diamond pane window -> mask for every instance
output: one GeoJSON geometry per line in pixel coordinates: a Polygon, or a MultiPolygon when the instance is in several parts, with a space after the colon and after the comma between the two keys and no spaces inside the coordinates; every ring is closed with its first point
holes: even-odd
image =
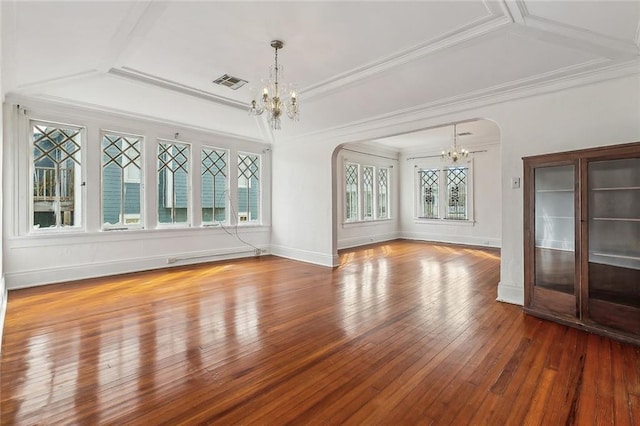
{"type": "Polygon", "coordinates": [[[227,222],[227,169],[228,155],[226,151],[207,148],[203,148],[201,156],[201,180],[202,219],[203,223],[223,222],[227,222]]]}
{"type": "Polygon", "coordinates": [[[260,164],[260,158],[258,155],[238,153],[238,222],[254,222],[260,220],[260,194],[259,190],[260,164]]]}
{"type": "Polygon", "coordinates": [[[353,221],[358,220],[358,200],[359,196],[358,191],[359,187],[358,182],[358,164],[347,164],[345,170],[346,213],[346,221],[353,221]]]}
{"type": "Polygon", "coordinates": [[[377,195],[378,197],[377,203],[378,213],[377,219],[388,219],[388,194],[389,170],[385,168],[379,168],[378,171],[378,191],[377,195]]]}
{"type": "Polygon", "coordinates": [[[467,173],[468,169],[464,167],[451,167],[446,169],[447,183],[447,202],[445,218],[457,220],[467,220],[467,173]]]}
{"type": "Polygon", "coordinates": [[[81,155],[82,135],[81,128],[72,126],[31,122],[32,135],[33,171],[32,193],[33,217],[33,229],[50,228],[81,227],[81,155]]]}
{"type": "Polygon", "coordinates": [[[424,218],[435,219],[439,218],[439,209],[438,205],[439,193],[438,189],[439,181],[439,170],[431,169],[421,170],[418,172],[420,185],[421,207],[420,217],[424,218]]]}
{"type": "Polygon", "coordinates": [[[373,219],[374,205],[374,168],[370,166],[364,166],[363,169],[363,208],[364,212],[363,217],[364,220],[369,220],[373,219]]]}
{"type": "Polygon", "coordinates": [[[142,226],[141,217],[141,154],[142,136],[128,136],[105,132],[102,136],[102,213],[103,229],[138,227],[142,226]]]}
{"type": "Polygon", "coordinates": [[[189,220],[189,213],[188,209],[189,201],[189,164],[190,150],[189,145],[180,143],[166,142],[159,142],[158,147],[158,223],[181,223],[188,224],[189,220]]]}

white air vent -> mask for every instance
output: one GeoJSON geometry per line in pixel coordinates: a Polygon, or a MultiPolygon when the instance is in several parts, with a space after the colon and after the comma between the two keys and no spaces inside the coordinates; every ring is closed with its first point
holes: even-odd
{"type": "Polygon", "coordinates": [[[236,90],[238,89],[247,83],[247,81],[242,79],[225,74],[213,81],[213,83],[231,88],[231,89],[236,90]]]}

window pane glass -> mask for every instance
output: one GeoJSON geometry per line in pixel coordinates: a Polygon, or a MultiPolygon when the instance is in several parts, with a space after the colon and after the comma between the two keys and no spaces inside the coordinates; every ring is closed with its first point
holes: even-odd
{"type": "Polygon", "coordinates": [[[370,166],[364,166],[363,169],[363,211],[364,209],[363,219],[368,220],[373,219],[374,203],[374,168],[370,166]]]}
{"type": "Polygon", "coordinates": [[[439,171],[435,169],[419,170],[420,193],[421,199],[420,205],[421,207],[420,217],[424,218],[435,219],[439,218],[438,203],[439,193],[438,189],[439,181],[439,171]]]}
{"type": "Polygon", "coordinates": [[[33,159],[34,170],[33,183],[33,225],[34,229],[77,226],[81,226],[81,129],[76,127],[55,125],[50,123],[44,124],[38,124],[32,123],[33,159]]]}
{"type": "Polygon", "coordinates": [[[238,222],[256,221],[260,220],[259,213],[260,200],[259,183],[259,156],[248,154],[238,154],[238,222]]]}
{"type": "Polygon", "coordinates": [[[102,206],[103,228],[108,228],[113,226],[124,227],[141,225],[141,184],[140,177],[142,136],[125,136],[108,133],[104,133],[102,139],[102,206]]]}
{"type": "Polygon", "coordinates": [[[203,148],[201,158],[201,180],[202,219],[203,223],[222,222],[227,222],[227,152],[222,150],[216,150],[207,148],[203,148]]]}
{"type": "Polygon", "coordinates": [[[346,209],[346,220],[351,221],[358,220],[358,166],[355,164],[346,164],[345,177],[346,209]]]}
{"type": "Polygon", "coordinates": [[[389,170],[385,168],[380,168],[382,169],[378,169],[378,201],[377,199],[378,217],[380,219],[384,219],[388,218],[388,180],[389,170]]]}
{"type": "Polygon", "coordinates": [[[188,223],[189,183],[189,146],[185,144],[162,142],[158,146],[158,219],[159,223],[188,223]]]}
{"type": "Polygon", "coordinates": [[[464,167],[451,167],[446,169],[447,181],[447,194],[446,219],[463,220],[467,220],[467,175],[468,169],[464,167]]]}

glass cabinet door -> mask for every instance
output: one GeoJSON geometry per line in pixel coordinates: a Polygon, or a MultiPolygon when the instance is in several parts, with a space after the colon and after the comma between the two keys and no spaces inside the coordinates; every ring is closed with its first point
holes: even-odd
{"type": "Polygon", "coordinates": [[[640,157],[598,161],[589,161],[588,167],[588,279],[589,317],[608,326],[640,334],[640,157]]]}
{"type": "Polygon", "coordinates": [[[534,286],[573,295],[575,291],[575,195],[575,165],[567,165],[544,167],[538,167],[534,170],[535,188],[535,250],[534,257],[535,277],[534,286]]]}

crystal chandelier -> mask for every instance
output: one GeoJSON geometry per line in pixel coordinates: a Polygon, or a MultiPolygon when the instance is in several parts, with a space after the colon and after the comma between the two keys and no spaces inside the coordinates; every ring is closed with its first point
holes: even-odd
{"type": "Polygon", "coordinates": [[[443,150],[441,154],[442,159],[451,161],[455,163],[459,160],[468,157],[469,153],[468,149],[462,148],[457,147],[457,128],[455,123],[453,126],[453,147],[447,150],[443,150]]]}
{"type": "Polygon", "coordinates": [[[250,115],[260,115],[266,111],[269,124],[272,129],[277,130],[281,129],[281,117],[285,112],[288,117],[296,121],[299,119],[299,109],[297,96],[294,89],[279,81],[279,76],[282,77],[282,66],[278,65],[278,50],[283,48],[284,43],[279,40],[272,40],[271,45],[275,50],[275,64],[271,69],[270,77],[265,83],[262,90],[262,95],[260,100],[252,99],[249,111],[250,115]]]}

